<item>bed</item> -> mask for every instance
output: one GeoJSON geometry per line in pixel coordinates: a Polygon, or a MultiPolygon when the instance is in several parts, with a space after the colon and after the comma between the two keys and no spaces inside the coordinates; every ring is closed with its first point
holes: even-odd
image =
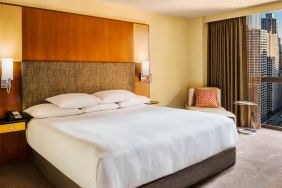
{"type": "MultiPolygon", "coordinates": [[[[29,121],[27,131],[27,138],[30,149],[30,158],[34,165],[57,187],[91,187],[95,188],[158,187],[186,187],[192,185],[233,165],[236,160],[235,144],[237,137],[236,129],[232,120],[218,115],[161,107],[142,105],[141,106],[102,112],[96,112],[72,116],[55,118],[33,119],[29,121]]],[[[43,98],[64,92],[70,92],[66,86],[68,81],[61,83],[65,86],[53,85],[60,80],[68,80],[68,71],[73,72],[74,66],[77,71],[84,71],[83,80],[94,73],[89,72],[89,67],[80,65],[67,66],[61,62],[48,64],[48,69],[54,74],[50,83],[50,76],[42,76],[46,70],[47,62],[35,63],[23,62],[23,109],[41,102],[43,98]],[[37,81],[40,76],[38,83],[30,84],[29,80],[37,81]],[[59,70],[64,70],[66,74],[61,75],[59,70]]],[[[117,81],[118,87],[114,81],[107,83],[110,88],[120,87],[124,89],[133,90],[131,86],[135,79],[128,78],[132,75],[132,69],[121,64],[121,68],[124,74],[120,74],[116,69],[111,72],[107,70],[111,74],[121,75],[118,80],[124,79],[127,81],[117,81]]],[[[86,86],[71,87],[77,92],[85,92],[103,90],[98,88],[91,88],[95,83],[90,83],[86,86]]],[[[87,80],[91,82],[97,82],[97,78],[87,80]]],[[[100,70],[106,67],[101,67],[95,68],[100,70]]],[[[105,84],[99,82],[104,88],[105,84]]],[[[87,66],[98,66],[96,64],[87,66]]]]}

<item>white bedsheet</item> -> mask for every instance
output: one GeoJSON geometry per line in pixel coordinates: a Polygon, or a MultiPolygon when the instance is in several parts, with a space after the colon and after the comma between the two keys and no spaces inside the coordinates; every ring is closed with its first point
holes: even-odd
{"type": "Polygon", "coordinates": [[[27,136],[28,142],[30,146],[72,180],[82,187],[101,188],[129,188],[136,187],[180,170],[203,160],[224,150],[234,146],[237,138],[237,132],[233,121],[223,116],[199,112],[161,107],[145,106],[108,111],[91,113],[66,117],[39,119],[33,119],[28,123],[27,136]]]}

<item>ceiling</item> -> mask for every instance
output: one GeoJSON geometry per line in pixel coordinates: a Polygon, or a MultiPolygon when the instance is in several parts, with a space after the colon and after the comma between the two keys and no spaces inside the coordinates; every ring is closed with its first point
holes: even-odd
{"type": "Polygon", "coordinates": [[[282,1],[280,0],[99,0],[101,1],[113,3],[117,4],[121,4],[138,8],[148,10],[160,12],[172,15],[188,17],[205,16],[226,12],[233,10],[250,7],[264,4],[268,3],[282,1]]]}

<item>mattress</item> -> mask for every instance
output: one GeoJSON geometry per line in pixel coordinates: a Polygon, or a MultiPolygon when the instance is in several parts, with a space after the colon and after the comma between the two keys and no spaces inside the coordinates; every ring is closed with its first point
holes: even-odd
{"type": "Polygon", "coordinates": [[[33,119],[28,123],[27,136],[28,143],[31,147],[73,181],[82,187],[101,188],[130,188],[139,186],[173,173],[192,165],[234,146],[237,139],[237,132],[234,122],[230,119],[220,115],[171,108],[142,105],[141,106],[108,111],[88,113],[74,116],[39,119],[33,119]]]}

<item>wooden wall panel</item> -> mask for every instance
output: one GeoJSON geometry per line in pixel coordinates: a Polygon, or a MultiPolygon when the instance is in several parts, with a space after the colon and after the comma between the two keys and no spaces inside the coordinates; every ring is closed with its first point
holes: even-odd
{"type": "Polygon", "coordinates": [[[139,75],[141,71],[141,62],[146,61],[144,60],[149,60],[149,25],[139,24],[134,24],[134,62],[136,62],[135,77],[135,92],[136,94],[145,96],[150,97],[150,83],[142,82],[144,81],[139,81],[139,75]]]}
{"type": "MultiPolygon", "coordinates": [[[[12,87],[10,93],[7,93],[6,89],[0,89],[0,118],[3,118],[5,115],[7,111],[16,111],[14,110],[20,111],[21,109],[21,63],[19,62],[14,62],[14,78],[12,82],[12,87]]],[[[0,67],[0,73],[1,71],[1,65],[0,67]]]]}
{"type": "Polygon", "coordinates": [[[22,55],[22,9],[21,7],[6,5],[0,3],[0,58],[7,57],[11,57],[15,59],[15,61],[21,61],[22,55]]]}
{"type": "Polygon", "coordinates": [[[135,66],[135,93],[138,95],[146,96],[146,97],[150,98],[150,83],[147,83],[139,80],[139,75],[141,72],[141,65],[140,63],[136,63],[135,66]]]}
{"type": "Polygon", "coordinates": [[[32,61],[76,61],[121,62],[133,62],[133,23],[95,17],[46,10],[23,7],[23,60],[32,61]]]}

